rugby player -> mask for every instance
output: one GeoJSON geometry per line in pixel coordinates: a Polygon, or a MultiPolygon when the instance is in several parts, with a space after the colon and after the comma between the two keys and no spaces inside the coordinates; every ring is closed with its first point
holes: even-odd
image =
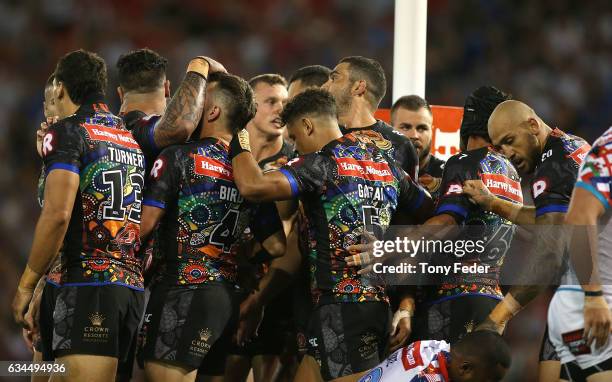
{"type": "MultiPolygon", "coordinates": [[[[176,101],[192,111],[193,115],[202,115],[200,125],[193,140],[185,144],[172,146],[163,150],[153,165],[144,203],[141,237],[146,238],[159,223],[160,250],[166,261],[165,269],[151,296],[146,311],[143,331],[147,334],[143,349],[146,379],[153,381],[194,381],[199,368],[206,375],[222,379],[228,348],[238,315],[238,300],[235,295],[237,272],[237,263],[231,248],[248,225],[269,256],[281,256],[285,250],[285,238],[277,211],[273,204],[252,205],[244,201],[234,183],[228,145],[234,132],[245,127],[256,113],[250,86],[239,77],[218,72],[209,75],[204,104],[194,108],[194,92],[176,101]]],[[[194,71],[195,75],[203,76],[202,71],[194,71]]]]}
{"type": "Polygon", "coordinates": [[[315,88],[319,88],[328,81],[331,70],[325,66],[319,65],[309,65],[301,68],[294,72],[289,81],[288,88],[288,98],[291,99],[297,95],[308,89],[315,88]]]}
{"type": "MultiPolygon", "coordinates": [[[[497,215],[487,212],[470,202],[467,196],[463,195],[461,185],[466,179],[483,179],[492,192],[510,203],[523,204],[519,176],[508,160],[491,149],[487,128],[487,119],[498,104],[508,99],[508,95],[491,86],[482,86],[467,97],[460,133],[466,150],[450,158],[446,165],[440,188],[440,195],[434,216],[427,221],[422,229],[410,235],[415,238],[437,236],[438,232],[431,226],[458,226],[460,230],[454,230],[445,234],[442,240],[454,235],[453,240],[484,240],[483,251],[466,253],[462,257],[429,252],[428,263],[438,265],[451,265],[455,263],[484,266],[485,272],[472,274],[427,275],[415,319],[413,336],[418,339],[446,340],[454,343],[484,320],[503,296],[499,285],[499,272],[516,228],[508,221],[497,215]]],[[[351,265],[367,264],[370,260],[361,261],[370,254],[363,252],[364,244],[350,248],[363,253],[351,256],[347,260],[351,265]]],[[[414,314],[414,304],[403,303],[402,310],[408,319],[414,314]]]]}
{"type": "MultiPolygon", "coordinates": [[[[308,218],[308,265],[311,275],[311,294],[315,308],[309,320],[309,353],[302,361],[296,377],[298,381],[314,380],[321,371],[323,379],[341,381],[350,375],[363,373],[383,359],[388,340],[390,313],[384,287],[358,275],[356,268],[348,267],[345,261],[346,247],[359,241],[365,230],[380,232],[387,228],[393,215],[398,211],[422,216],[431,209],[431,199],[423,189],[411,180],[389,155],[372,143],[365,143],[351,134],[343,135],[338,125],[335,100],[327,91],[310,89],[298,95],[285,106],[282,116],[301,156],[288,163],[278,171],[263,173],[250,152],[248,133],[244,130],[238,133],[231,142],[235,180],[241,193],[245,198],[256,201],[285,200],[299,196],[308,218]]],[[[268,277],[269,284],[254,295],[265,306],[272,291],[279,289],[279,278],[290,279],[289,275],[275,271],[278,278],[268,277]]]]}
{"type": "MultiPolygon", "coordinates": [[[[581,138],[565,133],[557,128],[551,128],[527,105],[519,101],[511,100],[499,104],[488,120],[488,131],[494,146],[511,161],[522,175],[533,175],[530,183],[534,206],[520,206],[500,199],[491,194],[480,181],[467,180],[462,190],[484,209],[495,213],[517,224],[533,227],[539,238],[534,245],[534,254],[528,257],[527,262],[516,283],[491,313],[480,329],[496,330],[501,333],[509,320],[548,286],[558,284],[578,285],[578,281],[573,279],[573,271],[568,267],[561,280],[557,279],[563,270],[566,241],[559,226],[563,224],[580,165],[590,146],[581,138]]],[[[556,380],[559,375],[558,355],[549,350],[549,330],[544,337],[540,360],[540,380],[556,380]]],[[[555,293],[574,293],[562,287],[555,293]]]]}
{"type": "MultiPolygon", "coordinates": [[[[226,368],[226,381],[245,381],[252,366],[255,381],[275,381],[283,374],[290,381],[298,365],[295,356],[295,334],[292,325],[293,320],[290,307],[292,303],[292,290],[287,289],[266,307],[257,338],[243,347],[237,347],[233,349],[226,368]]],[[[280,119],[280,115],[287,100],[287,83],[284,77],[277,74],[261,74],[249,80],[257,107],[255,117],[245,126],[249,133],[254,156],[263,171],[277,170],[295,156],[293,146],[285,142],[283,136],[285,129],[280,119]]],[[[292,201],[277,203],[278,210],[284,225],[285,234],[289,235],[296,206],[292,201]]],[[[261,270],[270,266],[270,259],[253,259],[254,266],[261,270]]],[[[255,273],[253,268],[245,268],[246,272],[255,273]]]]}
{"type": "Polygon", "coordinates": [[[359,56],[352,56],[341,59],[330,74],[329,79],[322,87],[333,95],[338,105],[338,117],[343,133],[351,132],[354,136],[363,141],[376,144],[381,150],[388,151],[391,155],[402,167],[412,179],[418,179],[418,155],[411,141],[383,121],[375,119],[374,114],[386,92],[386,78],[383,68],[376,60],[359,56]]]}
{"type": "Polygon", "coordinates": [[[391,123],[394,129],[402,134],[411,140],[417,152],[419,161],[419,183],[425,187],[432,195],[433,200],[437,200],[438,192],[445,162],[431,154],[431,147],[433,130],[433,116],[431,108],[427,101],[417,95],[409,95],[401,97],[392,105],[391,112],[391,123]]]}
{"type": "Polygon", "coordinates": [[[612,380],[612,335],[610,334],[612,294],[612,219],[609,211],[612,200],[610,189],[612,170],[612,127],[596,141],[582,164],[564,222],[574,228],[570,249],[575,266],[592,261],[592,267],[587,267],[593,276],[582,282],[582,288],[576,286],[564,286],[572,289],[573,293],[556,293],[551,302],[548,314],[550,339],[570,380],[607,381],[612,380]],[[581,370],[576,376],[567,365],[575,360],[581,370]],[[602,228],[598,229],[598,223],[602,228]]]}
{"type": "Polygon", "coordinates": [[[472,332],[463,337],[459,342],[450,345],[444,341],[428,340],[415,342],[393,353],[384,361],[357,381],[362,382],[393,382],[397,381],[408,382],[433,381],[454,382],[497,382],[502,380],[511,365],[511,357],[510,348],[499,334],[490,332],[472,332]]]}
{"type": "Polygon", "coordinates": [[[63,253],[66,263],[53,314],[53,351],[57,362],[63,363],[70,372],[64,380],[77,381],[86,379],[93,381],[107,381],[115,378],[118,359],[124,358],[139,322],[143,308],[143,287],[140,261],[134,255],[139,233],[142,188],[144,184],[144,158],[138,145],[123,125],[120,118],[110,113],[103,99],[107,83],[106,66],[103,60],[94,53],[78,50],[65,55],[58,61],[53,82],[53,95],[59,116],[67,116],[49,127],[42,144],[43,159],[46,172],[44,203],[36,229],[30,257],[13,303],[13,312],[18,323],[23,323],[23,314],[31,299],[35,285],[46,271],[63,244],[63,253]]]}
{"type": "MultiPolygon", "coordinates": [[[[55,259],[46,275],[42,277],[37,286],[27,312],[24,318],[29,329],[23,328],[24,340],[33,353],[33,362],[50,361],[54,359],[51,348],[53,324],[53,312],[57,288],[55,288],[61,279],[61,271],[60,254],[55,259]]],[[[42,157],[42,144],[49,125],[56,123],[59,117],[53,96],[53,81],[56,76],[52,73],[48,78],[44,90],[43,113],[46,120],[41,123],[36,135],[36,146],[38,154],[42,157]]],[[[44,200],[44,188],[45,172],[43,165],[38,184],[38,203],[42,207],[44,200]]],[[[41,376],[32,376],[31,381],[46,381],[49,377],[41,376]]]]}

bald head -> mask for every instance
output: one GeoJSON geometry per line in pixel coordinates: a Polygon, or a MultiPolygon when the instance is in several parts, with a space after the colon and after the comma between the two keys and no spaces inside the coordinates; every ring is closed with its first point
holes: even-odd
{"type": "Polygon", "coordinates": [[[537,158],[541,153],[547,137],[551,129],[541,120],[532,108],[522,102],[514,100],[509,100],[501,103],[495,108],[488,121],[488,132],[491,139],[491,143],[509,159],[510,159],[521,173],[528,173],[533,171],[537,158]]]}

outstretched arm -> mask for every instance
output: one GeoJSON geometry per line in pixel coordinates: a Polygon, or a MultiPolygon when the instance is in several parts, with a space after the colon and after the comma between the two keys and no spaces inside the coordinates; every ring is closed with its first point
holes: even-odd
{"type": "Polygon", "coordinates": [[[294,197],[296,192],[294,192],[296,187],[291,184],[289,178],[280,171],[272,171],[264,174],[250,151],[248,132],[244,128],[234,136],[230,146],[234,180],[238,188],[241,195],[248,200],[258,202],[282,200],[290,199],[294,197]]]}
{"type": "Polygon", "coordinates": [[[463,193],[469,197],[471,201],[477,204],[483,209],[494,213],[518,225],[532,225],[536,224],[536,210],[534,206],[527,206],[510,202],[497,197],[491,193],[481,180],[468,180],[463,183],[463,193]]]}

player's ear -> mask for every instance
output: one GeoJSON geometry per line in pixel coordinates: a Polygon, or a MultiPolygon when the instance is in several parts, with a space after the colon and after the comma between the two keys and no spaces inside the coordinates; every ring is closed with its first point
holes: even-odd
{"type": "Polygon", "coordinates": [[[123,103],[124,95],[122,88],[119,85],[117,88],[117,92],[120,99],[120,102],[123,103]]]}
{"type": "Polygon", "coordinates": [[[61,82],[56,82],[54,79],[53,92],[53,98],[57,100],[60,100],[66,95],[65,92],[64,84],[61,82]]]}
{"type": "Polygon", "coordinates": [[[210,123],[215,121],[220,118],[221,114],[221,110],[218,106],[214,105],[212,105],[209,110],[206,111],[206,121],[210,123]]]}
{"type": "Polygon", "coordinates": [[[314,131],[314,127],[312,122],[310,119],[306,118],[302,118],[302,125],[304,126],[305,132],[306,134],[304,135],[308,136],[312,135],[314,131]]]}
{"type": "Polygon", "coordinates": [[[527,120],[527,127],[529,132],[533,135],[538,135],[540,131],[540,126],[538,120],[535,118],[532,117],[527,120]]]}
{"type": "Polygon", "coordinates": [[[171,85],[170,80],[166,80],[164,83],[165,96],[166,98],[170,98],[170,87],[171,85]]]}
{"type": "Polygon", "coordinates": [[[367,85],[365,80],[358,80],[360,81],[356,81],[353,85],[352,94],[358,96],[364,96],[367,88],[367,85]]]}

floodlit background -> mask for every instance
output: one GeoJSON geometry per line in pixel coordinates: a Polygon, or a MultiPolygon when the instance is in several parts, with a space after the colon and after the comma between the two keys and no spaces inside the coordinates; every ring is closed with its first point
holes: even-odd
{"type": "MultiPolygon", "coordinates": [[[[321,64],[333,67],[340,58],[349,55],[365,55],[381,61],[392,84],[394,0],[297,0],[202,1],[198,0],[165,1],[143,0],[3,0],[0,4],[0,166],[0,288],[0,360],[28,359],[19,330],[13,323],[9,306],[29,249],[39,208],[36,202],[36,183],[41,163],[35,152],[35,131],[42,120],[43,87],[58,58],[69,51],[82,48],[98,52],[108,62],[110,81],[107,97],[114,111],[118,109],[115,63],[120,54],[135,48],[150,47],[169,59],[169,78],[176,89],[189,58],[203,53],[217,58],[232,72],[247,78],[260,73],[275,72],[289,77],[293,71],[304,65],[321,64]]],[[[567,0],[518,1],[514,0],[429,0],[428,18],[426,97],[431,104],[462,106],[466,95],[481,84],[493,84],[532,106],[548,124],[579,135],[592,142],[612,122],[612,3],[608,0],[571,1],[567,0]]],[[[515,354],[512,372],[507,381],[533,381],[546,307],[542,302],[519,314],[507,332],[515,354]]],[[[390,88],[381,107],[390,107],[390,88]]]]}

